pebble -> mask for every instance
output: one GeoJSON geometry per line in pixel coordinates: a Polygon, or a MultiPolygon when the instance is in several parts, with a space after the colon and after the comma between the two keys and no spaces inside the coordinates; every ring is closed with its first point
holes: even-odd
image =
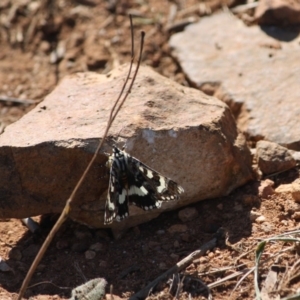
{"type": "Polygon", "coordinates": [[[300,219],[300,212],[296,211],[298,212],[295,212],[292,216],[292,217],[294,220],[299,221],[300,219]]]}
{"type": "Polygon", "coordinates": [[[158,230],[156,233],[156,234],[161,235],[165,234],[165,230],[158,230]]]}
{"type": "Polygon", "coordinates": [[[295,180],[292,184],[292,196],[295,201],[296,202],[300,202],[300,179],[295,180]]]}
{"type": "Polygon", "coordinates": [[[219,210],[223,210],[223,203],[221,203],[217,205],[217,207],[219,210]]]}
{"type": "Polygon", "coordinates": [[[290,184],[283,184],[279,185],[275,190],[275,193],[290,193],[292,190],[292,185],[290,184]]]}
{"type": "Polygon", "coordinates": [[[179,255],[175,254],[176,253],[172,253],[171,252],[170,257],[176,261],[180,260],[179,259],[179,255]]]}
{"type": "Polygon", "coordinates": [[[202,263],[207,263],[208,262],[208,258],[203,256],[199,258],[199,262],[202,263]]]}
{"type": "Polygon", "coordinates": [[[262,216],[257,217],[255,221],[258,223],[262,223],[266,221],[266,220],[265,216],[261,215],[262,216]]]}
{"type": "Polygon", "coordinates": [[[5,272],[11,271],[12,270],[6,262],[0,257],[0,271],[5,272]]]}
{"type": "Polygon", "coordinates": [[[87,250],[85,253],[85,258],[89,260],[94,259],[96,255],[96,252],[95,252],[91,250],[87,250]]]}
{"type": "Polygon", "coordinates": [[[95,252],[99,252],[99,251],[103,250],[103,244],[102,244],[98,242],[99,243],[92,244],[89,249],[95,251],[95,252]]]}
{"type": "Polygon", "coordinates": [[[174,242],[174,248],[179,248],[179,246],[180,246],[178,241],[176,239],[174,242]]]}
{"type": "Polygon", "coordinates": [[[86,230],[87,231],[80,230],[76,230],[75,233],[76,238],[80,240],[85,239],[92,238],[92,236],[90,232],[86,230]]]}
{"type": "Polygon", "coordinates": [[[265,180],[260,182],[260,184],[258,188],[258,193],[261,198],[266,199],[271,195],[273,195],[275,193],[274,186],[274,181],[270,180],[271,179],[267,179],[265,180]]]}
{"type": "Polygon", "coordinates": [[[182,224],[177,224],[173,225],[168,228],[168,232],[172,234],[173,233],[182,233],[187,231],[188,229],[188,227],[186,225],[182,224]]]}
{"type": "Polygon", "coordinates": [[[233,211],[239,212],[243,210],[243,208],[241,204],[236,204],[233,209],[235,210],[233,211]]]}
{"type": "Polygon", "coordinates": [[[108,264],[107,263],[106,261],[102,260],[100,260],[99,263],[99,267],[104,268],[106,268],[108,264]]]}
{"type": "Polygon", "coordinates": [[[250,219],[252,222],[256,220],[260,215],[261,217],[261,214],[259,212],[255,211],[250,211],[250,219]]]}
{"type": "Polygon", "coordinates": [[[261,230],[265,232],[267,234],[274,232],[274,226],[268,222],[263,222],[265,223],[261,224],[261,230]]]}
{"type": "Polygon", "coordinates": [[[185,223],[186,222],[196,219],[199,215],[197,210],[195,208],[191,207],[187,207],[179,211],[178,216],[181,221],[185,223]]]}
{"type": "Polygon", "coordinates": [[[59,240],[58,242],[57,240],[56,247],[58,250],[66,249],[70,246],[69,245],[68,241],[64,240],[59,240]]]}
{"type": "Polygon", "coordinates": [[[167,268],[167,267],[166,263],[162,262],[160,263],[159,264],[159,269],[162,270],[166,270],[167,268]]]}

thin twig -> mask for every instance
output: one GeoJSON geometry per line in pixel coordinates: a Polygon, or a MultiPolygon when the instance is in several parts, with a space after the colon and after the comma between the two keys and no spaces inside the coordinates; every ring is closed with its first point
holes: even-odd
{"type": "Polygon", "coordinates": [[[231,299],[234,292],[244,279],[250,274],[254,271],[255,267],[253,267],[247,271],[236,284],[230,295],[229,299],[231,299]]]}
{"type": "Polygon", "coordinates": [[[177,300],[179,300],[179,297],[181,290],[182,292],[183,282],[185,278],[185,274],[182,279],[181,281],[179,277],[176,293],[174,299],[177,300]]]}
{"type": "Polygon", "coordinates": [[[77,261],[76,263],[75,261],[74,266],[75,268],[84,281],[87,282],[88,280],[82,271],[77,261]]]}
{"type": "Polygon", "coordinates": [[[164,280],[171,275],[179,272],[185,268],[190,264],[194,261],[193,260],[199,257],[204,255],[207,251],[212,249],[216,247],[217,239],[215,238],[202,246],[197,250],[193,252],[179,262],[171,268],[164,273],[158,277],[144,288],[137,293],[130,297],[130,300],[144,299],[148,294],[149,290],[154,286],[158,284],[160,281],[164,280]]]}
{"type": "Polygon", "coordinates": [[[249,271],[249,269],[245,269],[241,271],[238,271],[223,278],[212,283],[207,285],[208,288],[211,289],[212,289],[221,285],[225,282],[241,275],[243,275],[249,271]]]}
{"type": "Polygon", "coordinates": [[[18,98],[10,97],[4,95],[0,95],[0,101],[8,102],[12,102],[26,105],[34,104],[38,103],[36,101],[29,99],[22,99],[18,98]]]}
{"type": "Polygon", "coordinates": [[[200,273],[198,273],[198,276],[213,275],[211,274],[219,273],[229,270],[235,269],[246,266],[246,264],[242,263],[242,264],[235,266],[231,266],[222,268],[209,271],[200,273]]]}
{"type": "Polygon", "coordinates": [[[67,218],[73,201],[78,191],[85,179],[104,143],[105,139],[112,124],[114,120],[124,103],[128,96],[130,92],[134,82],[140,65],[142,53],[144,39],[145,33],[141,31],[141,43],[139,57],[136,69],[134,75],[127,91],[122,100],[121,98],[126,86],[129,81],[130,75],[132,68],[134,57],[134,48],[132,18],[130,17],[131,26],[132,46],[132,56],[129,71],[121,91],[111,110],[109,118],[103,137],[96,150],[91,160],[67,201],[65,206],[58,220],[47,237],[42,246],[39,252],[35,258],[22,284],[19,295],[17,299],[21,300],[37,266],[42,258],[50,243],[59,229],[63,223],[67,218]]]}

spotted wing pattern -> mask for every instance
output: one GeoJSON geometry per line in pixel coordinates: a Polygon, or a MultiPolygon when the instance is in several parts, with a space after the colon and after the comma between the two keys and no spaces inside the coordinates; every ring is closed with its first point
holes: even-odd
{"type": "Polygon", "coordinates": [[[162,175],[141,162],[124,151],[116,147],[113,147],[113,152],[108,161],[108,166],[110,169],[110,176],[107,200],[106,202],[104,222],[106,224],[112,223],[114,219],[120,221],[129,216],[128,203],[133,204],[145,210],[160,208],[162,201],[169,201],[179,199],[179,195],[184,192],[182,187],[172,180],[162,175]]]}

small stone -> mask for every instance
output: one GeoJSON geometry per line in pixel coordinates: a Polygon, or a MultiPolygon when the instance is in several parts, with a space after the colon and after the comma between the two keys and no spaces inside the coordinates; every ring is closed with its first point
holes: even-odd
{"type": "Polygon", "coordinates": [[[211,260],[215,255],[213,252],[209,252],[208,255],[208,256],[211,260]]]}
{"type": "Polygon", "coordinates": [[[292,216],[293,219],[297,221],[299,221],[300,219],[300,212],[295,212],[292,216]]]}
{"type": "Polygon", "coordinates": [[[223,203],[221,203],[217,205],[217,207],[219,210],[223,210],[223,203]]]}
{"type": "Polygon", "coordinates": [[[256,220],[260,215],[261,217],[261,214],[259,212],[255,211],[250,211],[250,219],[252,222],[256,220]]]}
{"type": "Polygon", "coordinates": [[[271,195],[273,195],[275,192],[273,186],[274,188],[274,181],[270,180],[271,179],[267,179],[265,180],[260,182],[260,185],[258,189],[258,193],[261,198],[266,199],[271,195]]]}
{"type": "Polygon", "coordinates": [[[197,210],[196,209],[191,207],[187,207],[179,211],[178,216],[181,221],[185,223],[186,222],[196,219],[198,216],[199,215],[197,210]]]}
{"type": "Polygon", "coordinates": [[[187,231],[188,229],[188,227],[186,225],[182,224],[175,224],[168,228],[168,232],[172,234],[175,233],[182,233],[187,231]]]}
{"type": "Polygon", "coordinates": [[[156,233],[156,234],[161,235],[165,234],[165,230],[158,230],[156,233]]]}
{"type": "Polygon", "coordinates": [[[295,180],[291,185],[292,189],[292,196],[293,198],[296,202],[300,202],[300,179],[295,180]]]}
{"type": "Polygon", "coordinates": [[[16,261],[20,261],[22,257],[22,253],[21,253],[20,249],[16,248],[12,248],[9,252],[9,258],[16,261]]]}
{"type": "Polygon", "coordinates": [[[107,262],[103,260],[100,260],[99,263],[99,267],[106,268],[107,266],[107,262]]]}
{"type": "Polygon", "coordinates": [[[76,230],[75,233],[76,238],[80,240],[85,239],[92,238],[92,236],[90,232],[88,231],[76,230]]]}
{"type": "Polygon", "coordinates": [[[202,263],[207,263],[208,262],[208,258],[204,256],[203,256],[199,258],[199,262],[202,263]]]}
{"type": "Polygon", "coordinates": [[[282,184],[280,185],[275,189],[275,193],[279,194],[282,193],[291,193],[292,191],[292,185],[290,184],[282,184]]]}
{"type": "Polygon", "coordinates": [[[162,262],[160,263],[159,264],[159,269],[162,270],[166,270],[167,268],[167,267],[166,263],[162,262]]]}
{"type": "Polygon", "coordinates": [[[176,239],[174,242],[174,248],[179,248],[180,245],[178,241],[176,239]]]}
{"type": "Polygon", "coordinates": [[[256,146],[257,152],[257,159],[259,167],[263,173],[267,175],[287,170],[294,167],[297,163],[290,153],[288,149],[276,143],[267,141],[259,141],[256,146]]]}
{"type": "Polygon", "coordinates": [[[91,250],[87,250],[85,253],[85,258],[89,260],[94,259],[96,255],[96,252],[95,252],[91,250]]]}
{"type": "Polygon", "coordinates": [[[263,225],[262,223],[260,229],[266,233],[266,234],[274,232],[274,226],[268,222],[264,222],[263,225]]]}
{"type": "Polygon", "coordinates": [[[243,209],[242,205],[238,204],[236,204],[233,209],[235,210],[233,211],[239,212],[243,210],[243,209]]]}
{"type": "Polygon", "coordinates": [[[0,271],[5,272],[12,271],[12,270],[6,262],[0,257],[0,271]]]}
{"type": "Polygon", "coordinates": [[[179,255],[178,255],[174,253],[173,253],[169,256],[176,261],[180,260],[179,259],[179,255]]]}
{"type": "Polygon", "coordinates": [[[262,216],[257,217],[255,221],[258,223],[262,223],[265,222],[266,219],[265,216],[261,215],[262,216]]]}
{"type": "Polygon", "coordinates": [[[58,242],[57,240],[56,247],[58,250],[66,249],[70,246],[69,245],[68,241],[64,240],[59,240],[58,242]]]}
{"type": "Polygon", "coordinates": [[[42,41],[40,44],[40,46],[39,46],[41,51],[45,53],[48,53],[50,51],[51,47],[50,43],[46,41],[42,41]]]}
{"type": "Polygon", "coordinates": [[[95,252],[99,252],[99,251],[103,250],[103,244],[102,244],[98,242],[99,243],[92,244],[89,249],[95,251],[95,252]]]}

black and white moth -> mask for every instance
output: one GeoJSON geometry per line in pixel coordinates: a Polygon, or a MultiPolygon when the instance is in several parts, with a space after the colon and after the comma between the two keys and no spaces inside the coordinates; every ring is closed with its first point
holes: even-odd
{"type": "Polygon", "coordinates": [[[172,180],[162,175],[144,164],[124,151],[116,147],[113,147],[113,153],[109,157],[107,165],[110,169],[110,175],[107,199],[105,209],[104,224],[111,224],[115,218],[118,222],[129,216],[128,204],[130,203],[139,207],[145,210],[160,208],[163,201],[178,200],[180,194],[184,192],[184,189],[172,180]]]}

